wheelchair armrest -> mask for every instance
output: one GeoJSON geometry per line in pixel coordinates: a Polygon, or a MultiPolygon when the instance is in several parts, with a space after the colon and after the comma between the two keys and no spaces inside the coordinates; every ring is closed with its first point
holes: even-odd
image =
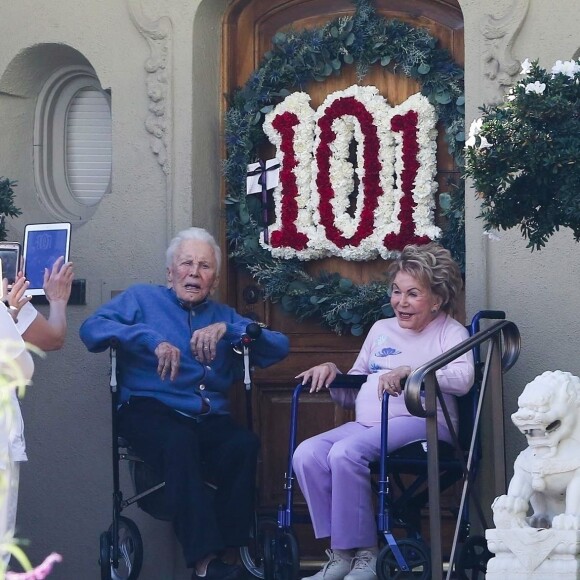
{"type": "Polygon", "coordinates": [[[368,377],[367,375],[343,374],[339,374],[329,386],[329,388],[353,388],[360,389],[361,387],[366,381],[368,377]]]}

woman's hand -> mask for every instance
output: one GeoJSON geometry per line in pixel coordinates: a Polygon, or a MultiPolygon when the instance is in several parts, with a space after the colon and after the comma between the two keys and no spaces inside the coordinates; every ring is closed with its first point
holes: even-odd
{"type": "Polygon", "coordinates": [[[70,297],[74,275],[72,262],[68,262],[64,263],[64,255],[56,260],[51,269],[45,268],[44,275],[43,286],[47,300],[51,303],[61,302],[66,305],[70,297]]]}
{"type": "Polygon", "coordinates": [[[25,296],[25,293],[29,286],[28,280],[20,272],[17,278],[10,290],[6,294],[6,280],[3,280],[5,293],[4,294],[6,303],[11,315],[16,323],[18,316],[18,314],[24,305],[31,300],[31,296],[25,296]]]}
{"type": "Polygon", "coordinates": [[[299,374],[294,378],[302,379],[302,384],[305,385],[311,382],[310,393],[317,392],[324,388],[328,388],[339,372],[337,366],[331,362],[327,362],[313,367],[299,374]]]}
{"type": "Polygon", "coordinates": [[[378,383],[378,396],[379,400],[382,400],[383,392],[387,392],[391,396],[398,397],[402,391],[401,381],[409,376],[412,370],[410,366],[401,366],[381,375],[380,375],[378,383]]]}

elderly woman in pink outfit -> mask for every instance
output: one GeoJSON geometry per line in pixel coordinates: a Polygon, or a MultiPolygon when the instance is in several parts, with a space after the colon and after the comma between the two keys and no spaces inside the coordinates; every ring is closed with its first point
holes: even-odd
{"type": "MultiPolygon", "coordinates": [[[[376,578],[377,534],[370,481],[369,464],[380,457],[380,431],[382,394],[385,390],[391,397],[388,416],[389,452],[415,441],[426,439],[426,420],[411,415],[405,405],[400,384],[414,369],[445,352],[467,338],[468,333],[464,326],[452,317],[462,286],[461,272],[449,252],[435,243],[422,246],[407,246],[389,269],[391,284],[391,303],[396,317],[379,321],[373,325],[349,374],[369,375],[359,392],[343,389],[330,389],[331,397],[343,406],[355,408],[355,420],[304,441],[296,449],[293,460],[296,476],[307,502],[317,538],[330,537],[331,549],[327,551],[330,560],[310,580],[371,580],[376,578]]],[[[474,378],[473,360],[470,353],[458,358],[436,374],[455,428],[458,422],[456,397],[468,393],[474,378]]],[[[308,369],[297,376],[315,392],[327,388],[340,371],[334,363],[327,362],[308,369]]],[[[440,408],[438,422],[440,439],[451,442],[451,436],[440,408]]]]}

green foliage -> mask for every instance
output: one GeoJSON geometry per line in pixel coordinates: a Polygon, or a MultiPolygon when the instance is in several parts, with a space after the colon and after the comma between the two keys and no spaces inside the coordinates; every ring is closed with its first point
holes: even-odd
{"type": "Polygon", "coordinates": [[[467,143],[465,174],[471,178],[482,201],[481,215],[486,230],[518,228],[532,250],[543,248],[550,237],[563,226],[571,227],[575,241],[580,241],[580,66],[573,61],[557,64],[549,73],[536,62],[523,64],[528,72],[510,91],[501,105],[483,107],[481,120],[472,125],[471,138],[467,143]]]}
{"type": "MultiPolygon", "coordinates": [[[[264,226],[259,199],[245,194],[247,165],[259,159],[260,148],[266,141],[262,128],[264,116],[293,91],[304,90],[307,85],[340,74],[345,66],[355,65],[359,79],[363,78],[371,66],[381,66],[419,81],[423,93],[435,107],[445,132],[448,148],[458,166],[463,168],[464,119],[463,71],[427,31],[396,20],[388,20],[376,14],[372,0],[354,0],[356,11],[353,17],[341,17],[319,28],[298,31],[292,30],[277,33],[272,40],[273,46],[245,84],[231,96],[225,119],[225,136],[227,155],[225,162],[227,233],[231,256],[239,266],[247,269],[264,288],[266,296],[300,319],[313,318],[338,333],[349,332],[358,336],[378,319],[392,315],[389,304],[387,283],[379,282],[359,286],[337,274],[323,274],[313,278],[305,272],[301,261],[274,259],[259,243],[259,234],[264,226]]],[[[462,182],[449,189],[448,209],[442,211],[445,217],[444,238],[446,246],[460,263],[464,262],[463,208],[464,191],[462,182]]]]}
{"type": "Polygon", "coordinates": [[[4,177],[0,177],[0,241],[6,240],[5,216],[16,217],[21,214],[21,210],[14,205],[14,192],[12,188],[16,186],[16,182],[4,177]]]}

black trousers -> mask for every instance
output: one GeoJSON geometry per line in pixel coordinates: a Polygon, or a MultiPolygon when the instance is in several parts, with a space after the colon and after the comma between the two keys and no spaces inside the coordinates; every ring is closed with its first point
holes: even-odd
{"type": "Polygon", "coordinates": [[[218,552],[229,546],[241,546],[247,544],[254,510],[256,467],[259,444],[258,437],[252,432],[235,424],[230,415],[215,415],[199,420],[182,415],[154,398],[132,397],[129,402],[122,405],[118,412],[120,435],[127,439],[137,454],[163,477],[166,483],[164,490],[165,498],[173,523],[176,535],[182,546],[187,566],[192,567],[200,559],[212,552],[218,552]],[[208,480],[216,484],[217,490],[213,496],[205,483],[208,480]]]}

